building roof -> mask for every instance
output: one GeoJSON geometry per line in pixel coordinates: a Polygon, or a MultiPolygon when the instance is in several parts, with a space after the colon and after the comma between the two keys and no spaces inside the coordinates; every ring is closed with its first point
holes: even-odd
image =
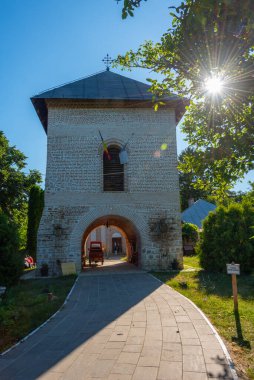
{"type": "Polygon", "coordinates": [[[148,92],[150,86],[146,84],[106,70],[97,74],[63,85],[41,93],[32,98],[48,98],[82,99],[105,99],[128,100],[152,100],[152,94],[148,92]]]}
{"type": "Polygon", "coordinates": [[[191,223],[196,225],[200,228],[202,228],[202,223],[203,221],[209,213],[209,212],[214,210],[217,206],[213,204],[201,199],[200,199],[181,213],[181,218],[183,222],[191,223]]]}
{"type": "MultiPolygon", "coordinates": [[[[61,100],[92,101],[92,102],[97,101],[98,102],[107,100],[137,103],[138,102],[144,106],[144,103],[151,103],[153,99],[153,94],[148,91],[150,87],[149,85],[107,70],[60,86],[41,93],[32,97],[31,100],[46,132],[47,128],[47,104],[46,100],[55,99],[61,100]]],[[[177,114],[178,120],[183,114],[185,109],[186,101],[174,95],[164,98],[165,102],[170,102],[173,108],[177,109],[177,114]]]]}

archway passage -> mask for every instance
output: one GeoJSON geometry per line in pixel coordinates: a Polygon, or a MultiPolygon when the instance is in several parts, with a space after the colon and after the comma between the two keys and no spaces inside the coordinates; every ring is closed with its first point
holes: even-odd
{"type": "Polygon", "coordinates": [[[113,225],[108,226],[102,225],[93,230],[88,236],[87,240],[86,238],[84,253],[88,256],[90,244],[93,241],[97,241],[101,242],[105,256],[108,257],[112,256],[119,257],[126,257],[126,234],[119,227],[111,226],[113,225]]]}
{"type": "Polygon", "coordinates": [[[124,237],[126,244],[126,253],[127,261],[139,266],[139,258],[141,250],[141,243],[139,234],[137,229],[133,223],[126,218],[120,216],[114,215],[106,215],[93,221],[84,232],[82,239],[81,246],[81,259],[83,269],[84,267],[84,257],[86,254],[86,243],[89,235],[96,229],[101,226],[105,226],[107,228],[113,227],[115,231],[118,230],[120,234],[124,237]]]}

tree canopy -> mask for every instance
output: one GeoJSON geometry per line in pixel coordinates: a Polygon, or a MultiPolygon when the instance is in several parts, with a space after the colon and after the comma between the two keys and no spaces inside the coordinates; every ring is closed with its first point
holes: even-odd
{"type": "Polygon", "coordinates": [[[19,240],[17,228],[16,224],[7,218],[7,216],[0,211],[0,280],[1,278],[0,286],[7,286],[15,284],[19,279],[22,273],[23,267],[23,257],[19,254],[18,250],[19,246],[19,240]]]}
{"type": "MultiPolygon", "coordinates": [[[[157,106],[162,105],[163,97],[173,92],[181,97],[187,97],[190,102],[182,126],[182,131],[186,134],[188,143],[196,152],[195,158],[186,156],[185,164],[181,169],[186,172],[193,170],[200,179],[196,182],[195,186],[221,197],[234,185],[236,181],[253,168],[254,154],[254,103],[254,4],[251,0],[186,0],[178,7],[171,7],[173,19],[172,24],[168,30],[161,38],[160,42],[147,41],[136,51],[129,50],[124,56],[118,56],[116,63],[124,68],[142,67],[163,75],[164,79],[160,81],[150,79],[151,85],[151,90],[155,95],[157,106]],[[217,92],[207,86],[212,82],[218,85],[217,92]]],[[[128,0],[124,2],[123,12],[127,12],[122,16],[133,15],[134,7],[140,5],[142,1],[135,2],[128,0]]]]}
{"type": "Polygon", "coordinates": [[[41,174],[36,170],[30,170],[29,174],[25,174],[24,170],[26,166],[26,156],[14,146],[10,146],[8,139],[5,137],[4,133],[0,131],[0,210],[7,215],[13,218],[16,211],[20,211],[23,207],[24,203],[28,201],[29,192],[32,186],[41,182],[41,174]]]}
{"type": "MultiPolygon", "coordinates": [[[[142,0],[124,0],[124,2],[122,10],[122,18],[125,19],[129,16],[128,15],[133,17],[134,15],[134,9],[140,6],[140,2],[141,4],[142,0]]],[[[117,3],[121,1],[122,0],[116,0],[117,2],[117,3]]],[[[146,1],[148,0],[144,0],[142,1],[146,1]]]]}
{"type": "MultiPolygon", "coordinates": [[[[198,158],[196,157],[197,153],[191,148],[189,147],[183,151],[179,156],[178,163],[180,193],[181,203],[181,209],[184,210],[189,206],[189,200],[194,199],[194,201],[199,200],[197,199],[202,199],[210,201],[210,191],[206,191],[197,187],[197,181],[203,180],[197,176],[193,169],[185,170],[186,160],[195,160],[198,158]]],[[[189,164],[190,168],[192,166],[191,161],[189,164]]]]}

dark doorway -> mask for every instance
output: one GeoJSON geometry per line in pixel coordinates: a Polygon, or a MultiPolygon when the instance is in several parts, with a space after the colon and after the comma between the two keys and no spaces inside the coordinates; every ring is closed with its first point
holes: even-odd
{"type": "Polygon", "coordinates": [[[122,238],[120,237],[113,237],[112,240],[112,250],[114,255],[118,255],[122,254],[122,238]]]}

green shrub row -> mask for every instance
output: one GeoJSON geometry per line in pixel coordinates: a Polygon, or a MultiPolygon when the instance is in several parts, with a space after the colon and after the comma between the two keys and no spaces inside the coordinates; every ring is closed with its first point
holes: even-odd
{"type": "Polygon", "coordinates": [[[209,213],[208,217],[204,221],[203,226],[203,230],[201,234],[200,239],[196,247],[196,251],[200,256],[200,263],[203,268],[207,270],[225,272],[227,263],[239,263],[242,272],[251,272],[254,268],[254,240],[252,237],[254,234],[253,225],[254,227],[254,209],[251,203],[244,202],[241,204],[233,203],[226,207],[224,206],[220,206],[214,211],[209,213]]]}

